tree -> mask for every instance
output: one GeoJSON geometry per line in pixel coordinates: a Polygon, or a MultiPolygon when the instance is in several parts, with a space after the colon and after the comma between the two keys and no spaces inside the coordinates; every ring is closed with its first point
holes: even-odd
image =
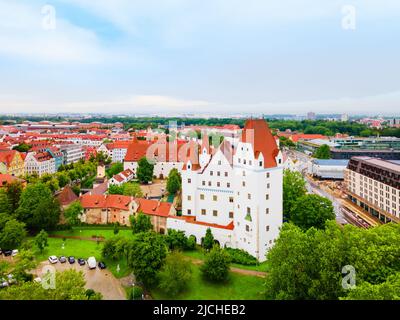
{"type": "Polygon", "coordinates": [[[3,212],[4,213],[0,213],[0,232],[4,229],[5,225],[8,221],[13,219],[13,218],[10,214],[3,212]]]}
{"type": "Polygon", "coordinates": [[[165,293],[174,297],[186,289],[191,278],[192,274],[191,265],[189,261],[185,259],[181,253],[177,252],[171,252],[167,257],[164,265],[161,269],[158,275],[159,281],[159,286],[165,293]]]}
{"type": "Polygon", "coordinates": [[[0,234],[0,248],[7,249],[14,249],[19,247],[26,236],[25,224],[14,219],[11,219],[5,223],[4,227],[0,234]]]}
{"type": "Polygon", "coordinates": [[[11,206],[7,195],[6,190],[3,189],[5,188],[1,188],[0,191],[0,213],[4,213],[11,214],[12,212],[11,206]]]}
{"type": "Polygon", "coordinates": [[[20,221],[25,222],[29,230],[39,230],[43,229],[48,230],[56,226],[59,221],[60,213],[60,205],[57,199],[53,195],[50,189],[45,185],[41,183],[30,185],[28,185],[22,193],[19,203],[19,207],[16,212],[17,216],[20,221]]]}
{"type": "Polygon", "coordinates": [[[109,169],[108,169],[106,173],[107,173],[108,178],[112,178],[114,175],[118,174],[124,170],[123,163],[119,162],[115,163],[113,163],[109,169]]]}
{"type": "Polygon", "coordinates": [[[46,289],[39,283],[30,281],[17,284],[0,291],[0,300],[90,300],[94,299],[98,300],[101,299],[101,294],[97,293],[93,295],[88,296],[85,286],[86,283],[82,271],[77,271],[72,269],[62,272],[56,272],[55,281],[56,284],[55,289],[46,289]]]}
{"type": "Polygon", "coordinates": [[[378,284],[373,284],[366,282],[361,283],[351,290],[347,296],[340,299],[347,300],[400,300],[400,274],[398,271],[396,274],[389,276],[385,282],[378,284]]]}
{"type": "Polygon", "coordinates": [[[124,195],[123,194],[124,189],[123,186],[117,185],[116,185],[110,185],[108,189],[108,194],[124,195]]]}
{"type": "Polygon", "coordinates": [[[191,235],[187,240],[186,249],[189,250],[194,250],[196,247],[196,240],[195,236],[191,235]]]}
{"type": "Polygon", "coordinates": [[[33,250],[21,249],[17,257],[17,260],[14,266],[13,265],[12,273],[17,281],[31,281],[33,278],[32,273],[31,275],[30,270],[32,270],[37,266],[37,262],[36,262],[34,253],[31,251],[33,250]]]}
{"type": "Polygon", "coordinates": [[[6,189],[6,193],[8,198],[8,202],[10,206],[10,213],[14,214],[17,209],[18,209],[19,203],[19,202],[23,189],[22,183],[18,181],[14,181],[7,185],[6,189]]]}
{"type": "Polygon", "coordinates": [[[71,180],[67,173],[63,172],[58,172],[56,176],[58,180],[59,186],[60,188],[64,188],[71,180]]]}
{"type": "Polygon", "coordinates": [[[40,233],[37,234],[34,240],[35,244],[41,253],[43,253],[44,249],[48,246],[48,235],[46,231],[45,230],[41,230],[40,233]]]}
{"type": "Polygon", "coordinates": [[[207,228],[205,237],[204,237],[202,245],[206,250],[210,250],[214,245],[214,238],[212,232],[210,228],[207,228]]]}
{"type": "Polygon", "coordinates": [[[219,247],[219,246],[215,245],[211,250],[206,256],[204,263],[200,268],[202,274],[206,280],[219,282],[226,281],[228,277],[229,273],[230,258],[229,254],[219,247]]]}
{"type": "Polygon", "coordinates": [[[102,250],[102,256],[105,258],[113,260],[118,260],[124,258],[122,257],[127,257],[127,253],[129,245],[128,240],[126,237],[120,236],[117,235],[107,239],[104,243],[102,250]]]}
{"type": "Polygon", "coordinates": [[[136,197],[139,198],[143,197],[143,193],[139,184],[137,183],[127,183],[123,184],[123,195],[128,196],[136,197]]]}
{"type": "Polygon", "coordinates": [[[32,147],[32,146],[25,143],[23,143],[19,144],[20,145],[14,147],[13,150],[17,150],[19,152],[25,153],[29,151],[32,147]]]}
{"type": "Polygon", "coordinates": [[[151,163],[144,157],[138,161],[137,176],[138,180],[142,183],[146,184],[151,181],[152,181],[154,168],[154,164],[151,163]]]}
{"type": "Polygon", "coordinates": [[[113,231],[114,235],[117,235],[119,232],[119,226],[116,222],[114,225],[113,231]]]}
{"type": "Polygon", "coordinates": [[[155,281],[158,270],[162,267],[167,254],[167,249],[163,237],[157,233],[150,231],[152,232],[146,232],[138,233],[130,243],[128,251],[128,266],[132,268],[137,279],[150,286],[155,284],[155,281]]]}
{"type": "Polygon", "coordinates": [[[353,290],[344,290],[342,284],[345,274],[342,274],[343,267],[349,265],[355,268],[357,286],[367,282],[373,285],[381,284],[387,281],[389,276],[400,272],[400,266],[398,262],[400,257],[400,248],[398,244],[400,237],[400,224],[388,224],[368,229],[363,229],[350,225],[340,226],[334,221],[328,221],[324,229],[311,228],[305,231],[291,223],[285,223],[275,244],[268,252],[267,257],[269,267],[266,279],[266,298],[271,299],[331,300],[350,295],[353,290]]]}
{"type": "Polygon", "coordinates": [[[188,240],[183,231],[180,231],[172,229],[168,229],[168,232],[165,238],[165,240],[168,246],[171,250],[175,250],[177,249],[182,250],[186,249],[188,244],[188,240]]]}
{"type": "Polygon", "coordinates": [[[169,194],[173,194],[174,195],[181,189],[182,179],[180,174],[177,169],[175,169],[175,168],[171,170],[168,177],[167,182],[166,188],[169,194]]]}
{"type": "Polygon", "coordinates": [[[139,212],[136,217],[134,215],[130,216],[130,221],[133,232],[135,234],[137,233],[149,231],[153,229],[153,227],[149,216],[144,214],[141,212],[139,212]]]}
{"type": "Polygon", "coordinates": [[[334,220],[335,216],[334,209],[332,203],[329,199],[313,194],[307,194],[297,199],[293,206],[291,213],[290,221],[304,230],[314,227],[318,229],[324,228],[327,220],[334,220]]]}
{"type": "Polygon", "coordinates": [[[307,191],[306,188],[306,183],[302,176],[300,172],[288,170],[285,170],[283,177],[283,211],[284,217],[287,222],[290,218],[291,211],[296,200],[301,197],[305,195],[307,191]]]}
{"type": "Polygon", "coordinates": [[[330,149],[328,145],[324,144],[317,148],[313,155],[314,158],[321,159],[330,159],[331,157],[330,149]]]}
{"type": "Polygon", "coordinates": [[[83,208],[80,202],[81,201],[76,201],[69,205],[69,206],[64,212],[64,216],[66,220],[69,225],[77,225],[81,222],[80,217],[83,211],[83,208]]]}

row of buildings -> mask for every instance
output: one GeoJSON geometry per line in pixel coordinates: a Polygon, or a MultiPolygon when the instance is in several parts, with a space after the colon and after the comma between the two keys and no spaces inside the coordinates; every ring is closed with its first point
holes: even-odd
{"type": "Polygon", "coordinates": [[[265,261],[265,254],[273,245],[283,221],[282,202],[283,157],[276,140],[264,120],[248,120],[236,141],[223,140],[218,146],[211,146],[207,135],[203,135],[201,140],[177,141],[166,143],[166,141],[151,141],[135,139],[129,143],[124,159],[125,173],[119,179],[123,179],[135,173],[138,160],[144,156],[154,155],[156,174],[165,175],[175,166],[182,173],[182,213],[178,216],[172,204],[155,200],[137,199],[130,197],[88,193],[79,198],[84,209],[81,219],[85,222],[102,224],[118,222],[122,224],[129,224],[129,216],[139,211],[152,216],[152,222],[158,232],[163,233],[170,229],[183,231],[187,236],[194,236],[200,245],[208,228],[210,228],[216,241],[221,245],[245,250],[261,261],[265,261]]]}

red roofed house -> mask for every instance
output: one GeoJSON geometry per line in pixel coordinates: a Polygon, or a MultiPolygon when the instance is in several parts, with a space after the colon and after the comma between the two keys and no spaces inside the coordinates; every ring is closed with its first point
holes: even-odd
{"type": "Polygon", "coordinates": [[[167,202],[162,202],[155,200],[150,200],[119,195],[94,195],[86,194],[80,197],[81,204],[84,210],[81,217],[82,222],[93,224],[104,224],[115,223],[117,222],[123,225],[130,225],[129,216],[136,215],[140,212],[150,216],[153,227],[156,232],[165,233],[167,229],[167,218],[170,216],[175,216],[176,212],[172,204],[167,202]]]}
{"type": "Polygon", "coordinates": [[[24,165],[24,161],[22,155],[18,151],[12,150],[0,150],[0,173],[4,173],[9,174],[13,176],[22,176],[25,174],[24,165]]]}
{"type": "Polygon", "coordinates": [[[96,195],[86,194],[80,197],[80,201],[84,211],[81,217],[81,221],[90,224],[106,224],[118,222],[123,225],[130,225],[129,217],[136,212],[138,205],[134,198],[129,196],[115,195],[96,195]]]}
{"type": "Polygon", "coordinates": [[[98,152],[102,152],[108,155],[112,160],[112,162],[123,162],[125,157],[127,153],[128,148],[131,142],[132,141],[117,141],[112,143],[102,144],[97,150],[98,152]]]}
{"type": "Polygon", "coordinates": [[[190,159],[186,161],[182,173],[182,217],[168,217],[167,228],[184,231],[187,236],[195,236],[197,243],[201,243],[207,229],[211,228],[214,237],[221,245],[245,250],[262,262],[266,259],[265,254],[273,245],[283,221],[282,202],[283,157],[274,137],[265,121],[261,119],[247,120],[240,136],[240,140],[235,147],[226,140],[213,152],[208,148],[207,144],[203,141],[199,158],[199,163],[195,163],[190,159]]]}
{"type": "Polygon", "coordinates": [[[113,176],[108,182],[108,185],[117,185],[119,186],[132,180],[133,180],[134,176],[133,170],[127,169],[118,174],[113,176]]]}
{"type": "Polygon", "coordinates": [[[10,184],[16,181],[20,181],[21,183],[25,184],[25,180],[20,179],[8,174],[1,174],[0,172],[0,188],[4,187],[8,184],[10,184]]]}

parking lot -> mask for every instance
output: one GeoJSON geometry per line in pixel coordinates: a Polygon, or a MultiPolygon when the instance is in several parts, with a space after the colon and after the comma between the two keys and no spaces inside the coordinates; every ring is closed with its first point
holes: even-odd
{"type": "Polygon", "coordinates": [[[53,266],[57,271],[64,271],[70,269],[74,269],[78,271],[83,271],[86,283],[86,288],[91,289],[102,294],[104,300],[125,300],[126,298],[125,292],[121,284],[120,280],[114,277],[112,273],[108,269],[101,270],[97,267],[96,269],[90,270],[87,265],[81,266],[76,262],[72,265],[67,262],[62,264],[58,262],[59,263],[52,264],[48,261],[43,261],[37,268],[33,273],[38,277],[42,277],[42,270],[44,266],[49,265],[53,266]]]}

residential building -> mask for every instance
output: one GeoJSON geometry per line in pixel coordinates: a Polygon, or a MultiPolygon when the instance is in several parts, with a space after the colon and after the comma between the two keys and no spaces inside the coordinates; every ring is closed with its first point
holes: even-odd
{"type": "Polygon", "coordinates": [[[50,153],[46,151],[47,152],[29,152],[25,159],[25,172],[30,175],[35,174],[41,176],[45,174],[54,174],[56,171],[56,167],[55,160],[50,153]]]}
{"type": "Polygon", "coordinates": [[[277,146],[276,141],[264,120],[248,120],[242,132],[240,140],[235,149],[228,141],[223,141],[217,150],[213,152],[209,149],[207,139],[203,139],[198,163],[194,163],[192,158],[185,162],[182,172],[182,217],[168,217],[168,228],[184,231],[187,236],[193,235],[200,245],[208,227],[211,229],[215,238],[221,245],[245,250],[261,261],[266,259],[265,254],[272,246],[279,233],[283,218],[282,211],[282,196],[283,162],[282,155],[277,146]]]}
{"type": "Polygon", "coordinates": [[[0,172],[14,176],[23,176],[25,172],[24,161],[22,154],[15,150],[0,150],[0,168],[0,172]]]}
{"type": "Polygon", "coordinates": [[[366,212],[378,218],[383,222],[400,222],[400,161],[390,161],[377,158],[365,157],[353,157],[349,162],[347,169],[345,171],[345,185],[348,198],[366,212]]]}
{"type": "Polygon", "coordinates": [[[115,175],[108,181],[108,185],[111,186],[111,185],[115,185],[119,186],[130,181],[134,179],[134,174],[132,170],[128,169],[126,169],[120,173],[115,175]]]}
{"type": "Polygon", "coordinates": [[[84,159],[84,152],[82,146],[78,145],[70,144],[65,144],[58,146],[61,151],[63,155],[63,163],[64,165],[68,165],[77,162],[82,159],[84,159]]]}
{"type": "Polygon", "coordinates": [[[132,141],[117,141],[112,143],[102,144],[97,150],[98,152],[102,152],[106,154],[111,158],[112,162],[123,162],[125,157],[126,156],[128,147],[131,142],[132,141]]]}

